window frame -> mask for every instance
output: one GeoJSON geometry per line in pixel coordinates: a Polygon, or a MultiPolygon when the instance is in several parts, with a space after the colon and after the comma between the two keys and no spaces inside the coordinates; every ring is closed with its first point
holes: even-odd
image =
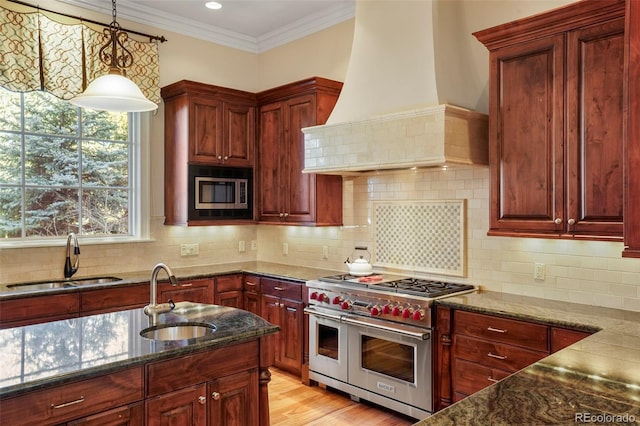
{"type": "MultiPolygon", "coordinates": [[[[129,136],[131,143],[129,170],[130,187],[129,191],[130,197],[129,227],[130,233],[126,235],[77,235],[82,244],[113,244],[150,241],[149,234],[149,206],[150,200],[149,155],[151,119],[151,113],[147,112],[130,113],[128,114],[129,126],[129,136]]],[[[0,249],[36,247],[58,247],[66,241],[67,235],[52,237],[40,237],[0,238],[0,249]]],[[[20,114],[24,114],[23,108],[20,114]]]]}

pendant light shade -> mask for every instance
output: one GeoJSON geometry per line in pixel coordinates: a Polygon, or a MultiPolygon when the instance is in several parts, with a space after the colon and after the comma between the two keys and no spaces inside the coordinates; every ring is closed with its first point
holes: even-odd
{"type": "Polygon", "coordinates": [[[112,0],[112,10],[113,20],[109,27],[104,31],[106,42],[99,52],[99,59],[110,68],[109,73],[97,78],[89,84],[83,93],[71,99],[70,103],[76,106],[98,110],[121,112],[139,112],[155,110],[158,106],[145,97],[137,85],[131,80],[126,77],[125,69],[133,64],[133,57],[125,46],[128,36],[126,32],[122,31],[116,19],[116,0],[112,0]]]}
{"type": "Polygon", "coordinates": [[[141,91],[135,83],[129,79],[117,73],[110,73],[97,78],[87,86],[86,90],[81,94],[71,99],[70,102],[74,105],[85,108],[119,112],[139,112],[156,110],[158,106],[143,95],[141,91]]]}

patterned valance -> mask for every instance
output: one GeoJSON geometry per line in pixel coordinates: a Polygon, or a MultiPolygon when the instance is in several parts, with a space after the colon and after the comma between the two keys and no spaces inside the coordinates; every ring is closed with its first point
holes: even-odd
{"type": "MultiPolygon", "coordinates": [[[[83,92],[87,85],[96,78],[108,72],[108,66],[100,61],[98,53],[101,47],[107,41],[104,34],[83,24],[68,25],[57,22],[38,12],[20,13],[0,7],[0,86],[12,91],[23,92],[44,90],[62,99],[70,99],[83,92]]],[[[145,96],[154,103],[160,103],[159,70],[157,44],[153,42],[140,42],[129,38],[124,45],[133,55],[133,65],[126,70],[127,76],[138,85],[145,96]]]]}

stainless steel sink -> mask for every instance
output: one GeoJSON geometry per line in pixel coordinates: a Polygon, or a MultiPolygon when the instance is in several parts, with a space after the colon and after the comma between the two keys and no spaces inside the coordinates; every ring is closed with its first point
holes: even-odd
{"type": "Polygon", "coordinates": [[[72,287],[76,287],[67,282],[43,282],[39,283],[23,283],[6,285],[9,290],[20,290],[24,291],[29,290],[29,291],[54,289],[72,287]]]}
{"type": "Polygon", "coordinates": [[[145,329],[140,332],[141,336],[148,339],[155,340],[170,341],[191,339],[203,337],[211,335],[216,331],[216,326],[211,324],[195,323],[177,323],[173,324],[166,324],[154,326],[145,329]]]}
{"type": "Polygon", "coordinates": [[[56,289],[62,288],[77,287],[82,285],[101,284],[114,282],[123,280],[121,278],[110,276],[106,277],[100,277],[70,280],[53,281],[10,284],[6,286],[8,290],[19,291],[34,291],[56,289]]]}
{"type": "Polygon", "coordinates": [[[118,277],[109,276],[107,277],[88,278],[82,279],[78,279],[67,281],[69,283],[73,285],[81,285],[100,284],[109,283],[118,281],[122,281],[122,279],[118,277]]]}

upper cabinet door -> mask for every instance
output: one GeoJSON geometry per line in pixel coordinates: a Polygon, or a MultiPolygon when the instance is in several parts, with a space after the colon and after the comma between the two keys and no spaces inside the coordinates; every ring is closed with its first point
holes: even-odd
{"type": "Polygon", "coordinates": [[[602,0],[597,2],[577,2],[537,15],[473,33],[490,51],[489,113],[490,131],[490,235],[523,236],[609,240],[621,240],[623,219],[623,118],[624,0],[602,0]]]}
{"type": "Polygon", "coordinates": [[[568,231],[582,235],[607,236],[621,236],[623,224],[623,85],[624,63],[624,19],[616,19],[599,25],[569,32],[567,39],[567,142],[566,161],[568,169],[567,208],[568,231]]]}
{"type": "Polygon", "coordinates": [[[558,233],[556,219],[562,215],[563,201],[563,148],[564,36],[558,35],[495,50],[490,54],[490,99],[491,111],[489,116],[490,134],[490,164],[491,208],[490,233],[519,232],[544,233],[558,233]]]}
{"type": "Polygon", "coordinates": [[[222,158],[222,132],[223,128],[222,123],[223,113],[221,101],[208,98],[194,97],[190,102],[191,115],[190,126],[191,141],[190,146],[190,156],[189,160],[193,162],[210,163],[218,163],[222,158]]]}
{"type": "Polygon", "coordinates": [[[222,140],[222,162],[227,165],[232,166],[253,166],[254,162],[254,147],[256,142],[255,135],[255,106],[248,104],[234,104],[226,102],[224,106],[224,137],[222,140]]]}

